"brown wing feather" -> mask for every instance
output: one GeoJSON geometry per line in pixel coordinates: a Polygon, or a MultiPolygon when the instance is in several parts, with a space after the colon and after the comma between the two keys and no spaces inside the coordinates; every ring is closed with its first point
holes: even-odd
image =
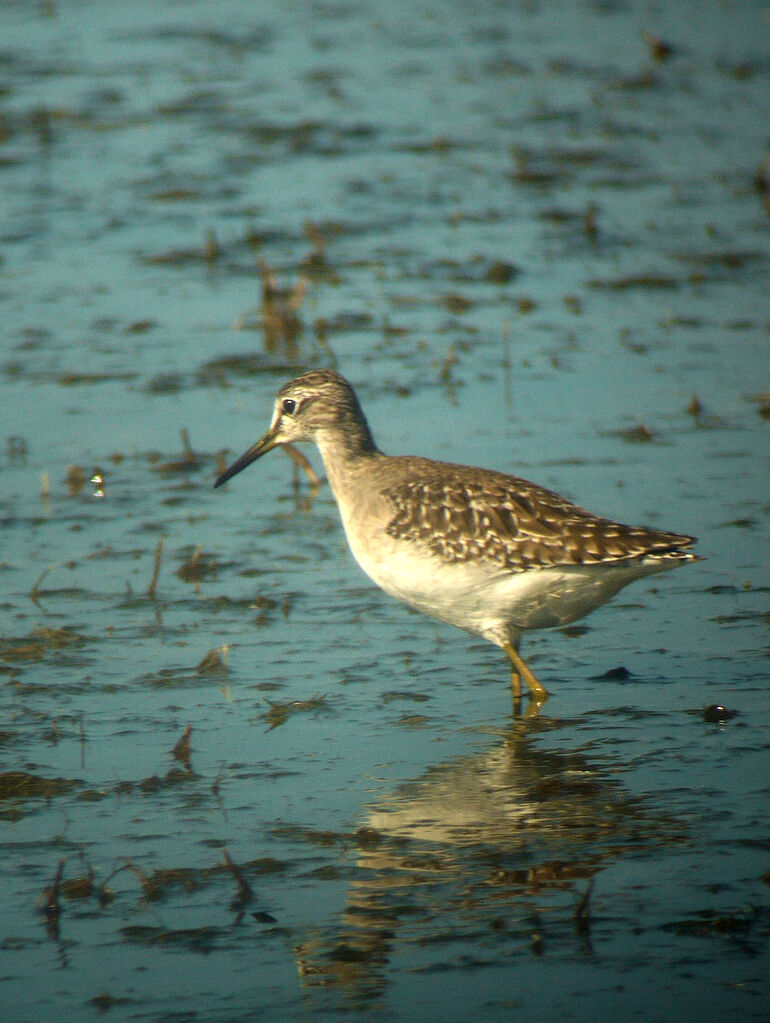
{"type": "Polygon", "coordinates": [[[692,537],[616,523],[592,514],[551,491],[518,478],[496,473],[482,473],[474,478],[473,470],[425,461],[418,480],[413,479],[383,490],[393,507],[393,516],[386,530],[390,536],[416,544],[447,561],[487,560],[513,572],[542,567],[616,561],[648,556],[677,559],[695,557],[686,550],[693,541],[692,537]]]}

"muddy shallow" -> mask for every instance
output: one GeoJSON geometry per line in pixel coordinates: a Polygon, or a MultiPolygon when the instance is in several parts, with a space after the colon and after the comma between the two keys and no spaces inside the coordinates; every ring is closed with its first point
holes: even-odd
{"type": "Polygon", "coordinates": [[[99,4],[75,1],[0,9],[0,294],[2,298],[0,556],[0,1000],[8,1019],[240,1020],[376,1013],[378,1018],[532,1020],[765,1018],[768,991],[768,555],[770,388],[767,118],[768,24],[761,4],[418,4],[405,14],[373,4],[99,4]],[[210,489],[218,469],[264,431],[277,386],[310,366],[336,366],[354,381],[381,447],[499,468],[538,480],[609,516],[697,534],[705,561],[632,588],[574,629],[528,636],[523,651],[554,696],[538,715],[513,716],[504,660],[496,648],[405,610],[367,583],[347,551],[330,494],[277,451],[218,493],[210,489]]]}

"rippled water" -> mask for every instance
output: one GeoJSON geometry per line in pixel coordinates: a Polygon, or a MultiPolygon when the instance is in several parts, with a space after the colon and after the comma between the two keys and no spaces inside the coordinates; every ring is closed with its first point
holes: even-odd
{"type": "Polygon", "coordinates": [[[69,2],[0,7],[0,292],[3,310],[0,601],[0,907],[0,1004],[8,1021],[110,1019],[209,1020],[359,1016],[428,1019],[766,1019],[768,994],[768,439],[770,407],[767,97],[770,29],[761,4],[530,3],[302,4],[69,2]],[[275,388],[302,369],[333,365],[354,381],[381,447],[505,469],[549,485],[603,515],[698,534],[705,561],[631,589],[573,630],[527,636],[523,651],[554,696],[538,715],[513,716],[504,660],[496,648],[405,610],[368,584],[346,550],[332,498],[278,451],[214,494],[216,470],[266,429],[275,388]],[[712,703],[731,712],[722,721],[703,718],[712,703]]]}

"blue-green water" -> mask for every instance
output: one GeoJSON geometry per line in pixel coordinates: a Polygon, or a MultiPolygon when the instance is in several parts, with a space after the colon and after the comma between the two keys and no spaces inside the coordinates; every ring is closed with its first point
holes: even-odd
{"type": "Polygon", "coordinates": [[[538,1020],[766,1018],[768,993],[768,442],[770,393],[767,104],[770,30],[761,4],[530,3],[304,4],[71,2],[0,7],[0,294],[2,298],[0,556],[0,998],[3,1020],[213,1020],[336,1018],[538,1020]],[[537,717],[513,717],[504,659],[496,648],[406,610],[369,585],[347,551],[328,487],[318,491],[277,451],[222,492],[210,489],[219,467],[264,432],[276,388],[299,370],[333,364],[355,383],[380,447],[498,468],[538,480],[603,515],[696,534],[705,561],[627,590],[575,630],[526,636],[524,653],[553,696],[537,717]],[[737,713],[720,725],[702,717],[715,702],[737,713]],[[268,266],[283,294],[263,295],[268,266]],[[661,60],[645,32],[674,47],[661,60]],[[190,725],[190,755],[171,752],[190,725]]]}

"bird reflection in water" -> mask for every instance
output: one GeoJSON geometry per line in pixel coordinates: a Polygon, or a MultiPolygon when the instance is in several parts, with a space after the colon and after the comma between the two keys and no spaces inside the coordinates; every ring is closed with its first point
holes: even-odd
{"type": "Polygon", "coordinates": [[[340,988],[353,1003],[377,1001],[386,992],[389,961],[396,955],[412,957],[414,969],[467,961],[509,962],[512,955],[537,955],[546,950],[569,950],[578,955],[591,951],[590,891],[595,875],[626,852],[676,840],[683,831],[673,819],[654,814],[626,792],[612,769],[590,761],[582,752],[542,750],[537,737],[562,723],[533,715],[514,721],[510,729],[483,752],[443,763],[368,809],[364,825],[353,835],[355,864],[339,865],[350,870],[350,881],[341,926],[307,935],[294,951],[305,988],[340,988]]]}

